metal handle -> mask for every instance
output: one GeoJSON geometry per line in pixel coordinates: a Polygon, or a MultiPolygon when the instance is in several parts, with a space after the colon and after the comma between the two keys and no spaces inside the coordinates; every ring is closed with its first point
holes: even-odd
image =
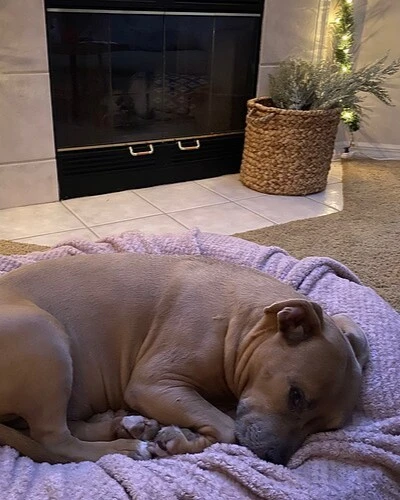
{"type": "Polygon", "coordinates": [[[200,141],[198,140],[196,140],[194,146],[184,146],[182,145],[182,141],[178,141],[178,146],[180,150],[185,151],[194,150],[198,150],[200,147],[200,141]]]}
{"type": "Polygon", "coordinates": [[[150,155],[154,153],[154,148],[152,144],[149,144],[149,150],[147,151],[134,152],[132,146],[129,146],[129,151],[131,155],[135,157],[137,156],[141,156],[150,155]]]}

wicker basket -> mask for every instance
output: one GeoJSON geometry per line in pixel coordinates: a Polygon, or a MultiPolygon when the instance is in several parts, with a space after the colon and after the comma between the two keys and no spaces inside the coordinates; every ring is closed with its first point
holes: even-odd
{"type": "Polygon", "coordinates": [[[270,99],[264,97],[249,100],[247,104],[248,108],[245,137],[245,142],[240,174],[241,182],[250,188],[265,193],[284,195],[303,195],[319,192],[326,188],[327,178],[334,149],[334,143],[340,116],[340,109],[303,111],[299,110],[288,110],[272,107],[270,99]]]}

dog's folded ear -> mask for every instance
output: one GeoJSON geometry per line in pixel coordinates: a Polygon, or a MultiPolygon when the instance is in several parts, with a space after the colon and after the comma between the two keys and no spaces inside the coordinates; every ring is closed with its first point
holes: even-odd
{"type": "Polygon", "coordinates": [[[337,314],[332,316],[333,320],[337,326],[348,340],[354,352],[356,358],[362,369],[368,360],[369,356],[369,346],[367,338],[364,332],[351,318],[344,314],[337,314]]]}
{"type": "Polygon", "coordinates": [[[323,315],[322,308],[314,302],[303,299],[293,299],[275,303],[265,308],[263,312],[267,315],[271,314],[276,315],[277,325],[277,329],[284,337],[287,342],[291,345],[295,345],[312,337],[321,334],[323,325],[323,315]]]}

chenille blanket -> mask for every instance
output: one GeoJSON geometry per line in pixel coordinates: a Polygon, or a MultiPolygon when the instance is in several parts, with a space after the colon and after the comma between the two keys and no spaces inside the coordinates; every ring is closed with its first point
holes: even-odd
{"type": "Polygon", "coordinates": [[[338,262],[325,258],[311,257],[298,261],[277,247],[265,247],[231,237],[193,231],[179,235],[152,236],[130,233],[96,242],[71,241],[44,252],[37,252],[22,256],[0,256],[0,274],[37,261],[81,254],[124,252],[203,255],[255,268],[275,276],[322,305],[330,313],[346,313],[364,328],[370,342],[371,358],[365,373],[363,388],[358,408],[350,425],[339,431],[310,436],[285,467],[264,462],[242,446],[217,444],[199,454],[144,461],[135,461],[124,456],[108,455],[97,462],[60,465],[37,464],[8,447],[0,447],[0,498],[10,500],[78,499],[115,500],[138,499],[142,500],[203,499],[233,500],[241,498],[283,500],[363,499],[368,500],[400,499],[400,316],[371,289],[363,286],[354,274],[338,262]]]}

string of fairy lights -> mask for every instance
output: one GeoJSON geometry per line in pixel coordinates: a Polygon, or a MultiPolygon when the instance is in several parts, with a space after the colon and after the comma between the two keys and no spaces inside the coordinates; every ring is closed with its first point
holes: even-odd
{"type": "MultiPolygon", "coordinates": [[[[335,60],[340,66],[344,74],[352,71],[352,49],[354,41],[354,9],[353,0],[338,0],[338,4],[333,26],[333,47],[335,60]]],[[[341,119],[348,127],[351,133],[360,129],[360,118],[354,109],[344,109],[341,115],[341,119]]]]}

